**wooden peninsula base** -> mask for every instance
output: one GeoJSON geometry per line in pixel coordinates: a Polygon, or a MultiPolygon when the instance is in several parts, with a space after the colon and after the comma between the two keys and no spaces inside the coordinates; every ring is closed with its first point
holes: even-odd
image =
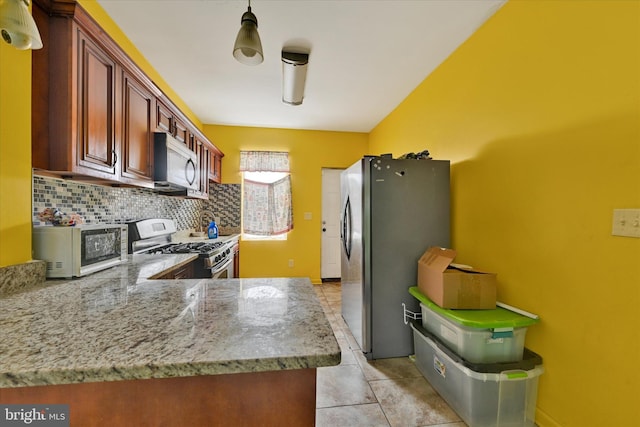
{"type": "Polygon", "coordinates": [[[68,404],[70,412],[70,426],[77,427],[130,426],[134,427],[183,426],[222,426],[226,427],[245,426],[315,426],[316,388],[316,368],[304,369],[172,378],[134,380],[13,388],[0,388],[0,404],[68,404]]]}

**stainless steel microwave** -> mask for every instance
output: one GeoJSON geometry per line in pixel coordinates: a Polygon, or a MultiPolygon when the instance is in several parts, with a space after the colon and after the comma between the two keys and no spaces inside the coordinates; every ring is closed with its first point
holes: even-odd
{"type": "Polygon", "coordinates": [[[126,224],[92,224],[69,227],[45,226],[33,227],[33,259],[46,261],[46,277],[51,278],[64,278],[81,277],[122,263],[127,260],[127,247],[128,229],[126,224]]]}
{"type": "Polygon", "coordinates": [[[199,189],[200,182],[199,169],[197,154],[189,149],[186,145],[178,141],[173,137],[165,133],[154,133],[154,177],[155,189],[161,192],[170,193],[175,192],[182,193],[186,192],[187,196],[191,195],[199,189]]]}

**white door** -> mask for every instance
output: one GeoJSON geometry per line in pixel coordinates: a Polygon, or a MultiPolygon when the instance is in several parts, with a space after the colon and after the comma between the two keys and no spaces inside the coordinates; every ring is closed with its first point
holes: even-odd
{"type": "Polygon", "coordinates": [[[341,196],[340,191],[340,175],[343,169],[336,169],[322,168],[322,207],[321,272],[321,279],[332,279],[341,277],[341,260],[340,233],[339,229],[340,225],[341,196]]]}

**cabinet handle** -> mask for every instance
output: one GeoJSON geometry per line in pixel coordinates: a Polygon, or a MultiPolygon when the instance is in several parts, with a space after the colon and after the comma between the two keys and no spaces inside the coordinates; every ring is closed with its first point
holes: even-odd
{"type": "Polygon", "coordinates": [[[116,152],[114,151],[113,150],[112,162],[111,166],[115,166],[117,163],[118,157],[116,152]]]}

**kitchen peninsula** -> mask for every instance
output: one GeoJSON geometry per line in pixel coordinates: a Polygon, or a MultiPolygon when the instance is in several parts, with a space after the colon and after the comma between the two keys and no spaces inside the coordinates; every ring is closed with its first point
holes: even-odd
{"type": "Polygon", "coordinates": [[[248,425],[313,425],[315,418],[316,367],[340,364],[340,348],[309,280],[304,278],[149,280],[160,272],[188,263],[196,257],[192,254],[170,255],[130,255],[128,263],[80,279],[67,281],[48,281],[42,287],[0,298],[0,403],[69,404],[71,426],[248,425]]]}

